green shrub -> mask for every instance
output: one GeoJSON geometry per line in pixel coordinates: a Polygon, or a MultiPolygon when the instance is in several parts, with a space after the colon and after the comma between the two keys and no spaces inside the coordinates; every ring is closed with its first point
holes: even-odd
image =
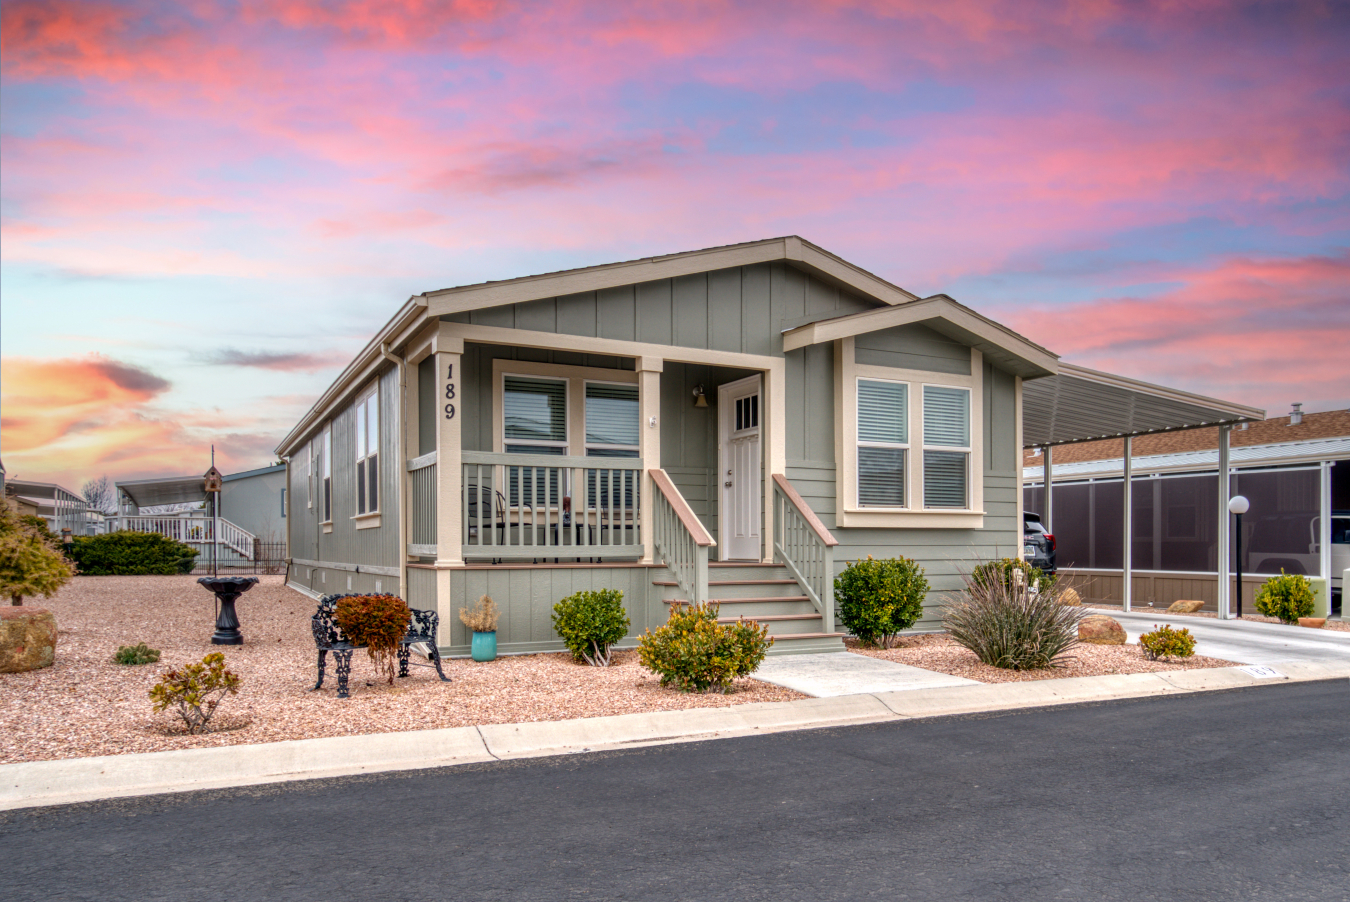
{"type": "Polygon", "coordinates": [[[1005,669],[1026,670],[1057,666],[1056,660],[1078,642],[1078,625],[1086,613],[1083,608],[1061,605],[1053,592],[1031,592],[1029,586],[1013,584],[1012,580],[977,578],[972,574],[965,577],[965,588],[960,598],[948,607],[944,614],[945,624],[954,641],[973,652],[984,663],[1005,669]]]}
{"type": "Polygon", "coordinates": [[[224,654],[217,652],[206,655],[200,663],[169,669],[149,692],[155,711],[160,712],[175,707],[187,726],[189,733],[197,733],[203,730],[227,694],[237,694],[241,678],[225,668],[224,654]]]}
{"type": "Polygon", "coordinates": [[[166,575],[191,573],[199,551],[160,534],[129,531],[123,530],[95,536],[74,537],[71,555],[82,575],[166,575]]]}
{"type": "Polygon", "coordinates": [[[662,687],[673,686],[684,691],[728,691],[734,679],[753,673],[763,661],[774,641],[767,634],[766,626],[742,619],[730,624],[718,624],[718,605],[706,604],[697,606],[673,605],[668,622],[653,632],[646,632],[638,639],[641,665],[659,675],[662,687]]]}
{"type": "Polygon", "coordinates": [[[160,651],[150,648],[146,644],[142,643],[134,646],[123,646],[119,647],[114,657],[115,663],[122,665],[140,665],[159,662],[161,655],[160,651]]]}
{"type": "Polygon", "coordinates": [[[1022,560],[1014,558],[1003,558],[979,564],[973,569],[970,575],[975,582],[983,584],[995,579],[1001,579],[1010,589],[1017,579],[1012,575],[1019,570],[1026,585],[1035,587],[1038,592],[1054,592],[1056,577],[1041,570],[1022,560]]]}
{"type": "Polygon", "coordinates": [[[1287,624],[1295,624],[1300,617],[1310,617],[1314,611],[1315,597],[1310,581],[1304,575],[1286,574],[1282,568],[1280,576],[1269,579],[1260,589],[1255,599],[1255,606],[1258,612],[1266,616],[1274,617],[1287,624]]]}
{"type": "Polygon", "coordinates": [[[851,564],[836,578],[834,587],[836,608],[840,620],[864,645],[888,647],[898,633],[912,626],[922,615],[924,601],[929,588],[923,568],[914,561],[904,558],[875,560],[871,556],[851,564]]]}
{"type": "Polygon", "coordinates": [[[344,637],[352,644],[365,647],[378,672],[386,674],[390,685],[395,679],[398,647],[407,633],[412,614],[404,600],[396,595],[384,594],[362,595],[354,594],[338,596],[335,607],[334,618],[344,637]]]}
{"type": "Polygon", "coordinates": [[[51,530],[46,519],[36,515],[21,515],[18,520],[25,526],[48,541],[58,546],[61,544],[61,536],[51,530]]]}
{"type": "Polygon", "coordinates": [[[1157,660],[1165,658],[1184,658],[1194,656],[1195,639],[1186,628],[1174,629],[1168,625],[1159,627],[1155,625],[1154,631],[1140,635],[1139,644],[1147,660],[1157,660]]]}
{"type": "Polygon", "coordinates": [[[611,647],[627,635],[631,622],[622,604],[623,593],[611,588],[595,591],[580,591],[561,600],[553,607],[552,625],[576,661],[598,666],[608,666],[611,660],[611,647]]]}
{"type": "Polygon", "coordinates": [[[50,597],[74,576],[74,568],[71,563],[52,542],[24,521],[32,518],[20,518],[4,500],[0,498],[0,597],[9,597],[11,605],[21,606],[25,597],[36,595],[50,597]]]}

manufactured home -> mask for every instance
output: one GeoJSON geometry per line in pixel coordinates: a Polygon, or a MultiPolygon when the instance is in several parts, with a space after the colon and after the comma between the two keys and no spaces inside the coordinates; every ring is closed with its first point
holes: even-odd
{"type": "Polygon", "coordinates": [[[276,450],[287,463],[289,583],[312,596],[349,591],[399,591],[413,607],[438,610],[444,653],[467,653],[470,637],[454,614],[487,593],[502,607],[498,646],[505,653],[562,649],[549,621],[553,603],[580,588],[621,589],[636,635],[665,621],[672,602],[717,600],[725,617],[748,616],[768,624],[777,653],[841,650],[832,579],[850,559],[905,555],[925,566],[932,589],[923,624],[936,625],[942,594],[959,588],[959,573],[977,561],[1021,553],[1022,446],[1260,418],[1262,412],[1171,391],[1163,403],[1156,388],[1061,365],[1054,353],[944,295],[920,298],[796,236],[423,293],[410,299],[341,374],[276,450]],[[1023,382],[1067,378],[1085,416],[1037,413],[1033,435],[1024,435],[1023,382]],[[1130,401],[1128,414],[1099,414],[1122,397],[1130,401]]]}

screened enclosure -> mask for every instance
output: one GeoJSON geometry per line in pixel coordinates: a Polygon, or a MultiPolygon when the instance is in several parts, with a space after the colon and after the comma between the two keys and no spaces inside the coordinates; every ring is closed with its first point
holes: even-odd
{"type": "MultiPolygon", "coordinates": [[[[1132,569],[1141,571],[1212,572],[1217,571],[1218,487],[1217,472],[1135,477],[1132,488],[1132,569]]],[[[1231,494],[1246,496],[1252,505],[1242,524],[1243,572],[1257,574],[1299,573],[1313,576],[1319,571],[1316,549],[1321,474],[1317,468],[1288,468],[1236,472],[1231,479],[1231,494]]],[[[1105,479],[1054,484],[1052,531],[1056,538],[1058,567],[1119,570],[1123,565],[1123,480],[1105,479]]],[[[1044,486],[1039,484],[1024,487],[1024,508],[1029,512],[1044,514],[1044,486]]]]}

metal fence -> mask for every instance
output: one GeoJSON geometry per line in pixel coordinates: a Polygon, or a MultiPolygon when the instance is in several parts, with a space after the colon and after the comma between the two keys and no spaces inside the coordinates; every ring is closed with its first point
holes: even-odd
{"type": "MultiPolygon", "coordinates": [[[[284,572],[287,554],[286,541],[268,542],[255,539],[253,543],[253,552],[252,561],[232,556],[222,556],[217,565],[218,570],[238,574],[279,574],[284,572]]],[[[197,557],[193,573],[198,574],[208,573],[212,570],[211,549],[208,545],[202,549],[202,553],[197,557]]]]}

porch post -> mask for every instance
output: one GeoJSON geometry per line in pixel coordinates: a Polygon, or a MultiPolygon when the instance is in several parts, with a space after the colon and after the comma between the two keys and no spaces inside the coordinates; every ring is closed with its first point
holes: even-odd
{"type": "Polygon", "coordinates": [[[649,474],[652,469],[661,469],[661,422],[660,418],[661,378],[664,362],[662,358],[644,356],[636,359],[636,370],[639,376],[639,397],[640,411],[639,454],[643,462],[642,467],[639,512],[639,531],[643,546],[642,563],[653,563],[655,559],[653,537],[652,514],[655,487],[649,474]]]}
{"type": "Polygon", "coordinates": [[[1128,435],[1124,437],[1123,470],[1123,533],[1122,590],[1123,612],[1129,612],[1132,608],[1132,445],[1132,437],[1128,435]]]}
{"type": "Polygon", "coordinates": [[[761,525],[762,563],[774,563],[773,540],[775,527],[773,474],[786,475],[786,396],[786,360],[779,357],[763,374],[763,402],[765,410],[761,420],[761,439],[763,443],[762,492],[763,521],[761,525]]]}
{"type": "MultiPolygon", "coordinates": [[[[435,344],[436,373],[436,398],[437,500],[437,566],[462,566],[462,413],[462,380],[461,363],[463,339],[450,333],[450,325],[443,322],[435,344]]],[[[448,619],[442,615],[443,624],[448,619]]]]}
{"type": "Polygon", "coordinates": [[[1229,525],[1231,517],[1228,507],[1230,496],[1229,461],[1229,425],[1219,426],[1218,473],[1218,504],[1217,557],[1216,565],[1217,569],[1218,589],[1216,598],[1219,618],[1225,620],[1230,619],[1230,585],[1229,572],[1230,550],[1229,525]]]}

